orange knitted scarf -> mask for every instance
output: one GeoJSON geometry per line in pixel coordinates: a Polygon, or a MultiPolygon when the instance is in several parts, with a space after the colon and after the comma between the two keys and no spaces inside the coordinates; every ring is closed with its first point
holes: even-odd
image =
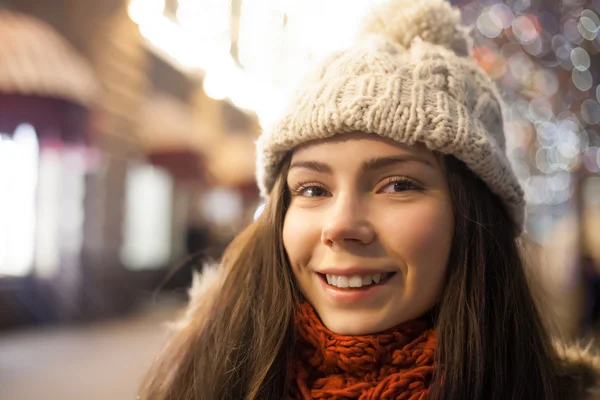
{"type": "Polygon", "coordinates": [[[430,382],[435,368],[434,357],[436,342],[436,334],[429,322],[421,320],[412,321],[380,334],[365,336],[345,336],[336,334],[330,331],[323,325],[312,306],[307,303],[302,303],[296,312],[295,323],[299,336],[296,347],[292,373],[292,387],[290,400],[310,400],[314,399],[345,400],[355,399],[364,400],[422,400],[426,398],[430,382]]]}

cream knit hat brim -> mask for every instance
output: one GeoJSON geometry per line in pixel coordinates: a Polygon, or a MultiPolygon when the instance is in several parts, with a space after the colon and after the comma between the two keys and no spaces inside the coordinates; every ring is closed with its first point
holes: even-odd
{"type": "MultiPolygon", "coordinates": [[[[333,54],[306,80],[279,122],[270,130],[264,133],[257,142],[257,181],[263,196],[268,196],[274,184],[281,161],[289,151],[301,144],[314,140],[356,131],[375,134],[409,145],[419,142],[425,144],[430,150],[454,156],[463,162],[488,185],[491,191],[502,199],[519,233],[524,219],[524,195],[506,156],[501,99],[496,87],[486,74],[470,59],[461,55],[469,41],[464,35],[465,29],[456,22],[456,12],[444,0],[411,0],[409,10],[394,8],[390,5],[406,4],[406,0],[392,0],[382,9],[378,9],[369,18],[377,24],[385,26],[381,19],[392,8],[398,13],[412,14],[412,20],[421,16],[420,11],[429,13],[425,29],[428,42],[412,37],[408,49],[406,36],[399,37],[398,29],[365,36],[348,50],[333,54]],[[431,18],[437,15],[444,20],[437,23],[447,23],[450,17],[457,28],[449,33],[445,24],[438,40],[435,32],[426,29],[428,25],[438,26],[431,18]]],[[[411,22],[396,16],[393,20],[407,24],[411,22]]],[[[415,31],[413,22],[410,31],[415,31]]]]}

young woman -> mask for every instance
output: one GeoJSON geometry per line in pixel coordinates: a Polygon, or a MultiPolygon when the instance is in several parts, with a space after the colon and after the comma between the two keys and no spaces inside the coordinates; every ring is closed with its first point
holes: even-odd
{"type": "Polygon", "coordinates": [[[522,192],[506,158],[501,99],[495,86],[469,57],[471,43],[457,11],[443,0],[390,0],[366,17],[364,34],[353,47],[328,57],[303,83],[289,109],[275,127],[258,140],[258,183],[268,202],[262,215],[231,244],[218,268],[194,284],[190,306],[175,335],[148,376],[140,397],[145,400],[366,399],[600,399],[600,361],[574,348],[552,345],[530,292],[519,244],[524,208],[522,192]]]}

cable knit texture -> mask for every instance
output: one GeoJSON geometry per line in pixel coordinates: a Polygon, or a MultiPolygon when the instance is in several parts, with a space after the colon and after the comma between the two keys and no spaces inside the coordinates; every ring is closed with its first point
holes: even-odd
{"type": "Polygon", "coordinates": [[[336,334],[330,331],[323,325],[312,306],[307,303],[302,303],[296,313],[295,323],[300,337],[297,343],[293,371],[291,400],[329,399],[334,400],[421,400],[426,398],[430,382],[434,372],[434,358],[436,343],[436,336],[430,322],[422,320],[411,321],[387,332],[366,336],[345,336],[336,334]]]}
{"type": "Polygon", "coordinates": [[[445,0],[388,0],[365,17],[362,34],[351,48],[332,54],[303,80],[287,109],[276,124],[261,135],[257,142],[257,181],[263,197],[269,197],[283,157],[297,146],[310,141],[356,131],[375,134],[409,145],[421,142],[433,151],[453,155],[461,160],[485,182],[491,190],[502,199],[515,224],[517,234],[521,232],[524,216],[524,195],[505,153],[505,139],[501,96],[493,82],[469,55],[472,44],[467,28],[460,23],[460,13],[445,0]]]}

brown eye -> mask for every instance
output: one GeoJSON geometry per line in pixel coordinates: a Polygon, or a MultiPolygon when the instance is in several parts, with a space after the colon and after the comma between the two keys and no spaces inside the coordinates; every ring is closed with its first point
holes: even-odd
{"type": "Polygon", "coordinates": [[[290,188],[292,196],[305,197],[312,198],[323,197],[329,195],[329,191],[322,185],[317,183],[310,182],[306,183],[299,183],[293,187],[290,188]]]}
{"type": "Polygon", "coordinates": [[[419,186],[412,180],[405,178],[401,178],[395,177],[389,179],[380,191],[382,193],[389,193],[387,194],[400,193],[415,190],[421,190],[420,186],[419,186]]]}
{"type": "Polygon", "coordinates": [[[327,192],[323,187],[317,186],[308,186],[301,189],[301,194],[302,196],[311,197],[320,197],[324,196],[328,193],[327,192]]]}

